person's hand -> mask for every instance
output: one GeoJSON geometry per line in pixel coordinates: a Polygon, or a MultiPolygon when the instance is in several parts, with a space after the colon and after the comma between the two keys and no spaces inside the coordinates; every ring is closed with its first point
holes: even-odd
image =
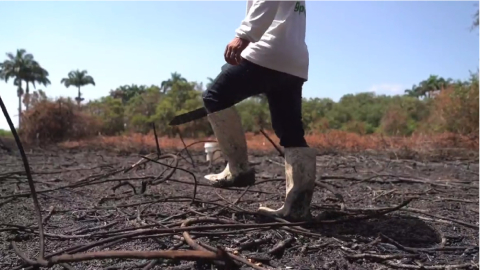
{"type": "Polygon", "coordinates": [[[234,65],[238,65],[240,63],[241,59],[241,52],[247,47],[250,42],[247,40],[241,38],[235,37],[227,46],[224,54],[225,60],[228,64],[234,65]]]}

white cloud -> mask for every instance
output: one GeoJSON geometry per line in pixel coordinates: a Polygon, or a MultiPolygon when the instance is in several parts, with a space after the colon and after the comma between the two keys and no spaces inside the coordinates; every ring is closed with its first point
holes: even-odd
{"type": "Polygon", "coordinates": [[[376,84],[369,88],[368,92],[375,92],[376,94],[395,95],[403,94],[406,88],[400,84],[376,84]]]}

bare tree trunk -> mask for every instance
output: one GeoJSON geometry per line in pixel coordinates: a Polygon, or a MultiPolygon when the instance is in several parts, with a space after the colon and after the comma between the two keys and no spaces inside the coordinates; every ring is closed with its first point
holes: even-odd
{"type": "Polygon", "coordinates": [[[29,83],[30,82],[26,81],[26,89],[24,101],[26,110],[27,112],[29,108],[30,99],[29,88],[29,83]]]}
{"type": "Polygon", "coordinates": [[[81,100],[81,96],[80,87],[78,87],[78,92],[77,101],[77,105],[80,106],[81,100]]]}

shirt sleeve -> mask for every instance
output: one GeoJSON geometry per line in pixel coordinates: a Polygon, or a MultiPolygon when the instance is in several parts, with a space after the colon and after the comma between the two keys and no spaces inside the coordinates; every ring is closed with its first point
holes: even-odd
{"type": "Polygon", "coordinates": [[[269,27],[273,21],[277,12],[279,4],[279,1],[254,1],[248,12],[245,18],[241,23],[240,27],[236,29],[236,36],[250,41],[251,42],[255,42],[259,41],[265,32],[269,27]]]}

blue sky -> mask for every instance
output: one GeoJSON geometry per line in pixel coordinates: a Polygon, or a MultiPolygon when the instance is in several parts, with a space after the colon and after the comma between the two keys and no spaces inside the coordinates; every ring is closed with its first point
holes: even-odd
{"type": "MultiPolygon", "coordinates": [[[[0,61],[4,61],[6,52],[13,52],[18,48],[23,48],[34,55],[35,59],[49,71],[52,84],[47,87],[39,87],[52,97],[76,95],[76,89],[63,87],[59,81],[73,69],[85,69],[95,78],[96,86],[83,87],[85,99],[94,99],[107,94],[112,89],[125,84],[159,84],[175,70],[191,81],[206,82],[206,77],[215,77],[224,63],[223,54],[225,46],[234,36],[234,32],[245,15],[245,1],[221,1],[95,2],[0,2],[0,25],[2,25],[0,48],[0,61]]],[[[381,94],[402,94],[403,90],[433,74],[462,80],[469,76],[469,70],[476,71],[479,63],[479,30],[469,31],[478,2],[410,2],[337,2],[307,1],[307,43],[310,54],[309,80],[304,87],[304,97],[327,97],[337,100],[344,94],[371,91],[381,94]]],[[[17,106],[16,90],[12,80],[8,84],[0,81],[0,93],[16,124],[17,106]]],[[[8,128],[5,119],[0,117],[0,128],[8,128]]]]}

